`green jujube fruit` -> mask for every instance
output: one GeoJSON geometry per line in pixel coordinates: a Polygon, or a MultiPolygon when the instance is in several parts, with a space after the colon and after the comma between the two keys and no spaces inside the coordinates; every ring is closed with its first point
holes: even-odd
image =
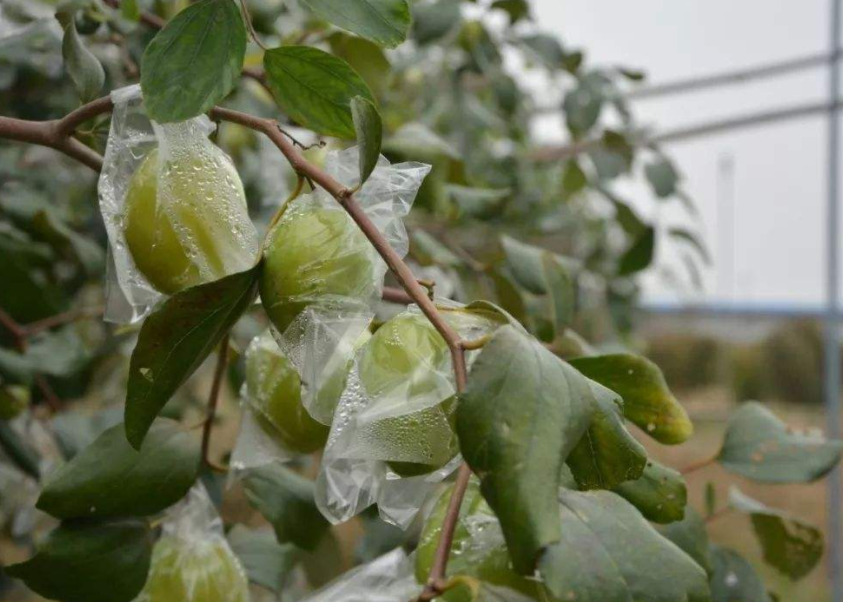
{"type": "Polygon", "coordinates": [[[246,381],[248,400],[264,430],[279,441],[283,447],[298,453],[311,453],[324,447],[329,433],[329,427],[313,419],[304,407],[301,400],[301,381],[296,369],[287,357],[283,355],[280,349],[272,349],[274,342],[266,341],[266,344],[259,345],[250,350],[246,362],[246,381]]]}
{"type": "Polygon", "coordinates": [[[9,420],[14,418],[21,414],[29,405],[30,401],[30,391],[28,387],[21,385],[0,385],[0,420],[9,420]]]}
{"type": "Polygon", "coordinates": [[[358,366],[361,383],[375,404],[394,406],[428,397],[442,400],[437,404],[415,412],[376,420],[363,429],[363,436],[370,442],[370,446],[404,452],[409,455],[426,458],[423,462],[395,458],[388,461],[389,468],[401,476],[415,476],[428,473],[445,465],[459,451],[451,420],[454,401],[451,387],[446,376],[450,360],[449,350],[444,340],[422,314],[404,313],[394,317],[381,326],[361,353],[358,366]]]}
{"type": "Polygon", "coordinates": [[[288,327],[305,308],[312,305],[338,309],[355,304],[364,305],[376,291],[374,249],[364,235],[344,210],[315,207],[300,208],[292,205],[271,233],[265,252],[265,263],[260,282],[260,294],[265,310],[279,332],[284,333],[288,327]]]}
{"type": "MultiPolygon", "coordinates": [[[[465,575],[495,586],[506,587],[532,599],[549,600],[549,595],[538,582],[518,574],[512,569],[510,557],[497,520],[482,496],[476,481],[472,479],[461,506],[459,520],[455,529],[448,567],[450,575],[465,575]]],[[[453,487],[449,486],[441,495],[423,528],[415,560],[415,576],[419,583],[426,583],[435,556],[453,487]]],[[[467,587],[458,587],[445,593],[441,598],[446,602],[472,602],[472,596],[467,587]]]]}
{"type": "Polygon", "coordinates": [[[175,536],[165,535],[155,544],[149,574],[143,590],[136,602],[248,602],[249,598],[247,577],[239,561],[220,537],[211,537],[206,540],[185,540],[175,536]]]}
{"type": "Polygon", "coordinates": [[[159,149],[152,150],[131,177],[125,199],[123,229],[128,249],[138,270],[155,289],[165,294],[172,294],[189,287],[219,279],[227,275],[248,269],[253,264],[257,251],[257,233],[248,215],[243,185],[232,163],[222,151],[209,143],[190,149],[172,149],[165,160],[159,161],[159,149]]]}

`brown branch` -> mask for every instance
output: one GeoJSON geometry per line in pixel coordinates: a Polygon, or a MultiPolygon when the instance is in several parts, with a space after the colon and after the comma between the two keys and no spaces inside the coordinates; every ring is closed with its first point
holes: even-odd
{"type": "Polygon", "coordinates": [[[58,314],[21,326],[24,336],[30,337],[43,331],[59,326],[80,320],[102,316],[104,311],[104,307],[90,307],[88,308],[80,308],[71,310],[58,314]]]}
{"type": "Polygon", "coordinates": [[[0,324],[11,334],[15,346],[20,353],[25,353],[27,346],[27,335],[23,327],[9,314],[0,307],[0,324]]]}
{"type": "Polygon", "coordinates": [[[203,427],[201,450],[202,458],[205,463],[212,468],[218,470],[221,468],[209,459],[209,452],[211,436],[214,421],[215,421],[222,381],[227,363],[229,337],[227,333],[223,338],[219,345],[218,356],[207,406],[207,412],[203,427]]]}
{"type": "Polygon", "coordinates": [[[717,460],[717,456],[713,456],[693,463],[680,470],[680,474],[685,475],[689,474],[696,471],[708,466],[712,464],[717,460]]]}

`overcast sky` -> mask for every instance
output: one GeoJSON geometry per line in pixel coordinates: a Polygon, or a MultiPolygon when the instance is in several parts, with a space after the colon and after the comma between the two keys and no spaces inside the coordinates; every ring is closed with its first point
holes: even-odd
{"type": "MultiPolygon", "coordinates": [[[[773,305],[815,305],[823,302],[826,186],[826,117],[816,116],[675,143],[665,147],[686,177],[685,186],[700,208],[704,235],[715,257],[715,267],[706,272],[706,293],[690,300],[727,301],[773,305]],[[734,201],[734,253],[729,252],[725,210],[734,201]],[[728,166],[733,164],[733,183],[729,185],[728,166]]],[[[651,84],[759,65],[828,51],[829,0],[634,0],[532,0],[541,27],[561,36],[566,46],[584,46],[590,62],[605,65],[621,64],[646,70],[651,84]]],[[[800,73],[741,85],[636,102],[634,108],[640,120],[660,131],[827,99],[827,69],[817,68],[800,73]]],[[[656,276],[647,278],[647,298],[652,301],[678,300],[656,276]]],[[[625,193],[641,197],[645,190],[627,187],[625,193]]],[[[674,219],[671,213],[661,213],[659,221],[674,219]]]]}

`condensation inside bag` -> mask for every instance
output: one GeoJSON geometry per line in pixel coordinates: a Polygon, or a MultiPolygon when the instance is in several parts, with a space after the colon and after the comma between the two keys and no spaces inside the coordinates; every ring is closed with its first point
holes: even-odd
{"type": "Polygon", "coordinates": [[[154,546],[149,574],[145,586],[134,602],[170,602],[175,599],[181,602],[249,602],[248,580],[242,566],[225,539],[222,522],[202,484],[196,484],[184,499],[166,512],[162,528],[162,535],[154,546]]]}
{"type": "MultiPolygon", "coordinates": [[[[310,242],[318,259],[301,263],[300,273],[295,275],[296,285],[304,293],[285,298],[283,302],[293,309],[304,307],[282,332],[276,333],[279,345],[296,366],[302,379],[302,401],[315,420],[330,425],[341,389],[336,376],[345,369],[352,352],[374,315],[374,308],[380,297],[387,266],[333,197],[320,188],[295,200],[284,213],[274,232],[284,232],[285,224],[303,223],[311,215],[321,223],[312,227],[317,234],[334,233],[344,238],[339,241],[326,236],[324,242],[315,235],[301,244],[310,242]],[[344,294],[309,295],[310,290],[319,291],[318,282],[330,279],[343,283],[344,294]],[[325,247],[320,255],[319,246],[325,247]]],[[[391,164],[381,156],[378,165],[363,187],[355,193],[355,199],[372,222],[402,258],[408,251],[408,238],[402,219],[409,211],[424,178],[430,172],[430,166],[418,163],[391,164]]],[[[325,170],[346,187],[353,187],[359,178],[357,146],[346,150],[328,153],[325,170]]],[[[302,228],[290,230],[289,235],[306,236],[302,228]]]]}
{"type": "Polygon", "coordinates": [[[111,92],[114,107],[103,167],[98,186],[100,206],[109,239],[109,253],[106,320],[121,323],[136,322],[148,314],[164,293],[171,294],[185,287],[214,280],[249,268],[257,257],[258,235],[248,216],[242,184],[230,159],[207,138],[215,126],[203,115],[183,122],[163,125],[152,122],[145,114],[139,86],[134,85],[111,92]],[[126,229],[129,222],[134,221],[131,238],[127,239],[126,229]]]}
{"type": "MultiPolygon", "coordinates": [[[[456,393],[448,349],[439,335],[414,305],[384,324],[371,341],[357,352],[335,415],[316,485],[316,503],[330,522],[341,523],[376,503],[382,520],[403,528],[408,527],[429,495],[461,463],[456,438],[449,421],[454,405],[449,402],[456,393]],[[402,477],[390,468],[389,462],[413,463],[431,466],[431,473],[402,477]],[[373,353],[381,356],[387,365],[362,367],[373,353]],[[398,331],[391,330],[393,324],[398,324],[398,331]]],[[[461,311],[445,311],[441,313],[464,340],[472,340],[490,333],[501,323],[487,317],[461,311]]],[[[467,362],[472,362],[479,352],[466,353],[467,362]]],[[[460,310],[456,304],[451,303],[452,309],[460,310]]]]}

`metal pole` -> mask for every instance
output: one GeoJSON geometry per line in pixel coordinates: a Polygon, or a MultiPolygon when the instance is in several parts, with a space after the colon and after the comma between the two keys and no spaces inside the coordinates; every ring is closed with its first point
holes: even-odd
{"type": "MultiPolygon", "coordinates": [[[[831,437],[840,438],[841,351],[837,313],[839,301],[839,225],[838,202],[839,138],[839,113],[833,106],[838,96],[840,80],[838,60],[841,34],[840,28],[841,0],[831,0],[830,31],[831,54],[834,58],[830,65],[829,78],[829,101],[832,106],[828,113],[828,142],[827,239],[826,243],[827,261],[827,303],[824,323],[826,422],[827,433],[831,437]]],[[[841,548],[841,475],[839,467],[832,472],[828,481],[828,509],[829,571],[834,602],[843,602],[843,554],[841,548]]]]}

